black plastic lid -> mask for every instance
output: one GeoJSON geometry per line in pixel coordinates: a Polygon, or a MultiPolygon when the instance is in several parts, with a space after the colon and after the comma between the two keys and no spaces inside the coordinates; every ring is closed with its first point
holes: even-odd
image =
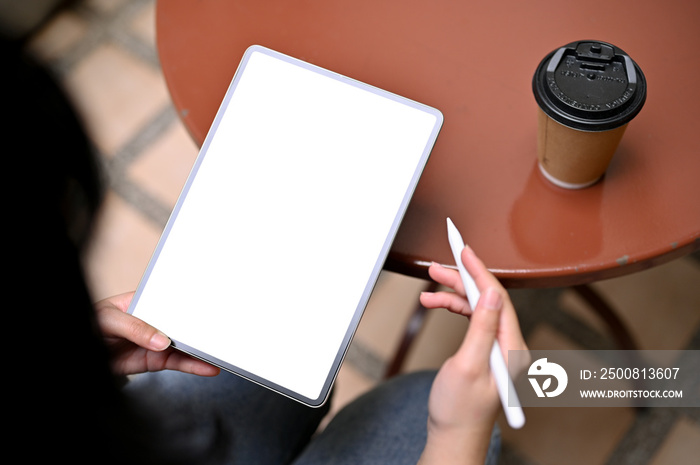
{"type": "Polygon", "coordinates": [[[553,51],[542,60],[535,73],[532,84],[536,101],[543,111],[554,120],[572,128],[588,131],[600,131],[612,129],[624,125],[634,118],[641,109],[646,99],[646,80],[640,68],[624,51],[608,43],[588,40],[574,42],[553,51]]]}

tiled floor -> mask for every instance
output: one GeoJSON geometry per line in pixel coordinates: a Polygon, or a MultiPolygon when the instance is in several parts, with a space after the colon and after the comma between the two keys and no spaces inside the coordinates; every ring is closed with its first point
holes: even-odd
{"type": "MultiPolygon", "coordinates": [[[[154,0],[81,0],[62,11],[33,36],[29,47],[58,73],[79,110],[105,166],[110,188],[92,245],[85,259],[91,286],[95,299],[135,289],[198,150],[178,119],[159,68],[155,47],[154,0]]],[[[526,411],[528,423],[520,432],[503,427],[505,444],[502,464],[696,464],[700,455],[700,415],[697,409],[651,409],[640,414],[630,409],[573,408],[531,408],[526,411]]],[[[644,349],[700,349],[700,262],[691,256],[645,272],[595,285],[618,309],[644,349]]],[[[424,282],[389,273],[383,273],[337,383],[336,407],[373,386],[379,380],[424,282]]],[[[531,349],[614,348],[604,326],[570,290],[530,291],[512,292],[531,349]]],[[[434,311],[410,353],[404,370],[438,366],[453,351],[466,330],[466,322],[443,311],[434,311]]]]}

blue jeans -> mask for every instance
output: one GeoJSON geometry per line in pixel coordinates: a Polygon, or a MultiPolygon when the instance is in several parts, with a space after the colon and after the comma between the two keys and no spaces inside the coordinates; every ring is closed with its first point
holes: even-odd
{"type": "MultiPolygon", "coordinates": [[[[140,374],[125,387],[125,392],[137,402],[159,426],[158,437],[168,451],[181,458],[187,454],[196,454],[197,463],[273,465],[284,464],[302,465],[375,464],[387,465],[416,463],[425,445],[428,397],[435,372],[421,372],[404,375],[388,380],[342,409],[321,433],[315,434],[318,424],[327,413],[329,405],[316,409],[310,408],[226,372],[214,378],[203,378],[175,372],[140,374]]],[[[495,427],[486,464],[496,464],[500,447],[500,433],[495,427]]]]}

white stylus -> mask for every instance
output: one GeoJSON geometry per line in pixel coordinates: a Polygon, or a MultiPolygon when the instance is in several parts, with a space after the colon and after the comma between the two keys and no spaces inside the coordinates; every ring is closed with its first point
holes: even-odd
{"type": "MultiPolygon", "coordinates": [[[[510,426],[515,429],[521,428],[525,422],[524,414],[507,369],[498,341],[495,339],[490,356],[490,365],[507,420],[510,426]],[[510,393],[510,400],[510,406],[507,400],[510,393]]],[[[461,259],[461,253],[465,246],[461,235],[451,220],[447,217],[448,238],[465,290],[471,308],[475,309],[480,297],[480,293],[474,281],[465,268],[461,259]]]]}

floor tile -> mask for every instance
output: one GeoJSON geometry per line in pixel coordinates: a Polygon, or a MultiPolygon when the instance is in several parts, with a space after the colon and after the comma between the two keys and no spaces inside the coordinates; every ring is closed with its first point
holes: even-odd
{"type": "Polygon", "coordinates": [[[418,301],[418,297],[425,283],[421,280],[410,278],[389,272],[382,272],[379,280],[365,310],[356,334],[355,339],[377,354],[382,359],[387,360],[392,356],[402,335],[406,324],[414,307],[418,301]]]}
{"type": "Polygon", "coordinates": [[[199,151],[188,133],[179,121],[176,121],[149,147],[128,167],[127,174],[131,181],[140,186],[147,192],[155,197],[166,206],[172,209],[175,204],[199,151]]]}
{"type": "Polygon", "coordinates": [[[96,224],[92,240],[84,258],[88,284],[91,290],[93,298],[97,300],[121,293],[135,290],[160,236],[161,231],[120,198],[112,193],[107,196],[96,224]]]}
{"type": "Polygon", "coordinates": [[[73,12],[68,10],[60,13],[49,21],[31,40],[29,44],[29,50],[36,55],[39,59],[50,62],[56,60],[65,54],[69,49],[77,44],[85,36],[88,27],[85,21],[73,12]]]}
{"type": "Polygon", "coordinates": [[[155,2],[149,2],[136,14],[129,24],[129,29],[146,44],[154,49],[156,47],[155,24],[155,2]]]}
{"type": "Polygon", "coordinates": [[[678,465],[686,465],[697,464],[700,459],[700,426],[682,418],[682,420],[675,425],[662,446],[654,456],[649,465],[665,465],[669,464],[678,465]]]}
{"type": "Polygon", "coordinates": [[[83,3],[94,9],[99,11],[104,14],[114,13],[118,8],[130,2],[130,0],[83,0],[83,3]]]}
{"type": "Polygon", "coordinates": [[[161,74],[113,44],[107,43],[98,47],[76,66],[66,77],[66,87],[83,119],[88,131],[101,151],[108,156],[112,155],[155,115],[161,109],[170,102],[168,93],[161,74]]]}

